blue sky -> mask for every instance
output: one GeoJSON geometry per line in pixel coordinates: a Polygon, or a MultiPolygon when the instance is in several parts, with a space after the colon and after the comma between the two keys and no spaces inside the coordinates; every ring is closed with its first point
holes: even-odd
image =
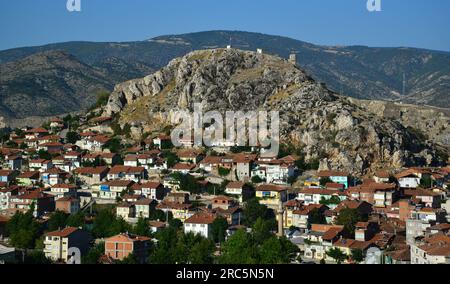
{"type": "Polygon", "coordinates": [[[82,11],[70,13],[66,10],[66,0],[1,0],[0,5],[0,50],[17,47],[78,40],[95,41],[124,41],[141,40],[160,35],[212,30],[240,30],[287,36],[317,44],[334,45],[407,46],[450,51],[450,0],[381,0],[383,12],[369,13],[366,8],[366,0],[180,0],[81,0],[82,11]]]}

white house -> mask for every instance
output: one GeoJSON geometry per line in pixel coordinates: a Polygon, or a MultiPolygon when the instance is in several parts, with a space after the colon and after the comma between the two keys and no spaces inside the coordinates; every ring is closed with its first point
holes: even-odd
{"type": "Polygon", "coordinates": [[[186,220],[184,224],[184,230],[185,234],[192,233],[196,235],[200,235],[206,238],[210,238],[211,236],[211,228],[212,224],[216,218],[214,215],[207,213],[197,213],[186,220]]]}

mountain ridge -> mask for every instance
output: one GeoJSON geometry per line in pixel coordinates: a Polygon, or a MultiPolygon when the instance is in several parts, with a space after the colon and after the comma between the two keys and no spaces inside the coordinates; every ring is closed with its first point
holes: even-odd
{"type": "MultiPolygon", "coordinates": [[[[329,46],[317,45],[281,36],[272,36],[259,33],[232,31],[211,31],[177,35],[159,36],[145,41],[96,43],[83,41],[78,41],[0,51],[0,65],[16,61],[37,53],[52,50],[60,50],[72,55],[78,60],[90,66],[93,72],[101,71],[108,82],[108,90],[112,92],[112,86],[118,83],[151,74],[166,65],[173,59],[186,54],[194,50],[218,47],[224,47],[230,43],[230,36],[232,45],[238,48],[249,50],[263,49],[265,53],[274,54],[286,58],[293,52],[297,53],[299,64],[317,81],[326,83],[331,90],[344,95],[361,99],[382,100],[450,108],[448,96],[450,92],[450,53],[411,48],[371,48],[363,46],[329,46]],[[403,73],[406,79],[406,95],[403,97],[403,73]]],[[[30,112],[17,114],[0,110],[0,115],[9,118],[23,118],[39,115],[30,107],[30,112]]],[[[18,95],[13,92],[4,94],[4,96],[13,97],[18,95]]],[[[33,97],[42,95],[31,92],[26,95],[33,97]]],[[[94,94],[89,94],[91,101],[96,99],[94,94]]],[[[73,111],[69,109],[61,109],[61,113],[73,111]]]]}

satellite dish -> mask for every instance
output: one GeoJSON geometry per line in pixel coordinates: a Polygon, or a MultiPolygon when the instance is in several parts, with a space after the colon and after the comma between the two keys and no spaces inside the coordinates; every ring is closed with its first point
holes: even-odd
{"type": "Polygon", "coordinates": [[[365,263],[368,264],[372,264],[377,265],[381,264],[382,251],[379,249],[375,247],[369,248],[366,254],[366,258],[365,263]]]}

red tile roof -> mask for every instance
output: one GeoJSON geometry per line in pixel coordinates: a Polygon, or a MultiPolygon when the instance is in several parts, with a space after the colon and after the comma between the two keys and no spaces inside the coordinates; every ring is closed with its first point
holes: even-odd
{"type": "Polygon", "coordinates": [[[50,232],[46,234],[45,235],[45,236],[58,237],[67,237],[74,233],[75,232],[79,230],[79,228],[72,227],[68,227],[62,230],[50,232]]]}
{"type": "Polygon", "coordinates": [[[185,223],[198,224],[212,224],[216,218],[215,215],[207,213],[198,213],[194,215],[186,220],[185,223]]]}

